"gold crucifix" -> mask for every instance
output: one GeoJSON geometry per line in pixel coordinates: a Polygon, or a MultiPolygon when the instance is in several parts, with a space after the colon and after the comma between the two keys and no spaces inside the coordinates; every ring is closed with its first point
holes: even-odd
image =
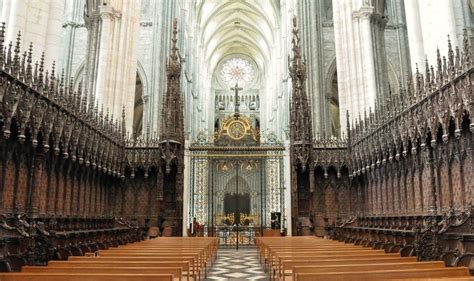
{"type": "Polygon", "coordinates": [[[234,116],[237,117],[239,116],[239,108],[240,102],[238,100],[238,91],[243,89],[242,87],[238,87],[238,83],[236,83],[235,86],[230,89],[235,91],[234,107],[235,109],[234,116]]]}

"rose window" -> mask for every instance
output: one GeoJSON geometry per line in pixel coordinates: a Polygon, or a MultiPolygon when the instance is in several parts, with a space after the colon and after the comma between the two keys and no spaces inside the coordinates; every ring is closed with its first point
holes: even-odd
{"type": "Polygon", "coordinates": [[[221,70],[221,79],[229,86],[234,87],[237,83],[240,87],[244,87],[246,83],[252,81],[254,74],[254,69],[252,65],[248,60],[241,58],[233,58],[228,60],[222,65],[221,70]]]}

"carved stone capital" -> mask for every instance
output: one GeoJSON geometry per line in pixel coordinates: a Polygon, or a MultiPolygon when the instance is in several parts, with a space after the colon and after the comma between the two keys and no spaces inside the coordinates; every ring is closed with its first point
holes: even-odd
{"type": "Polygon", "coordinates": [[[113,8],[114,7],[108,6],[99,6],[98,14],[101,19],[105,19],[114,20],[120,19],[121,15],[121,12],[118,11],[113,8]]]}

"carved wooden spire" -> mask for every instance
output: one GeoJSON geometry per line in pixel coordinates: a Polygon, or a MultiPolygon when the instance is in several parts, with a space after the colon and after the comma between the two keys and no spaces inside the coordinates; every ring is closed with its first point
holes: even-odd
{"type": "Polygon", "coordinates": [[[177,22],[175,19],[173,22],[172,44],[169,58],[167,64],[167,89],[164,97],[163,104],[161,126],[161,132],[160,137],[161,141],[173,141],[184,144],[184,137],[183,104],[181,95],[180,86],[181,63],[179,59],[177,44],[177,22]]]}
{"type": "Polygon", "coordinates": [[[302,61],[301,48],[300,44],[299,31],[296,16],[293,19],[293,38],[292,43],[293,57],[289,64],[289,70],[292,81],[292,94],[290,118],[290,141],[291,141],[294,165],[301,165],[301,169],[305,171],[311,160],[312,142],[312,129],[311,110],[308,101],[305,88],[305,82],[307,77],[306,66],[302,61]]]}
{"type": "MultiPolygon", "coordinates": [[[[180,86],[181,63],[177,46],[177,20],[173,20],[173,26],[170,55],[168,60],[166,69],[167,79],[167,88],[163,102],[160,138],[160,150],[161,158],[164,163],[164,167],[166,175],[170,175],[173,170],[175,173],[174,186],[174,190],[176,202],[175,207],[175,214],[176,218],[181,218],[175,221],[176,225],[181,225],[183,202],[184,164],[184,126],[183,103],[181,95],[180,86]]],[[[162,194],[161,190],[164,190],[164,185],[158,193],[158,198],[162,198],[162,194]]],[[[180,231],[176,230],[176,235],[180,235],[180,231]]]]}

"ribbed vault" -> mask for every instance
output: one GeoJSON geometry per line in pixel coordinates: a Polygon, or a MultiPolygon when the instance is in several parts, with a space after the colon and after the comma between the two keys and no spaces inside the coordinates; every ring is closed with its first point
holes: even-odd
{"type": "Polygon", "coordinates": [[[295,3],[291,0],[286,1],[270,0],[197,0],[194,7],[194,18],[192,29],[196,33],[191,35],[193,43],[196,47],[192,56],[194,60],[192,69],[195,83],[193,84],[195,96],[192,103],[197,109],[192,120],[194,128],[211,135],[215,127],[215,115],[216,93],[228,88],[220,88],[215,79],[218,68],[224,60],[233,57],[242,57],[247,58],[254,63],[258,72],[258,83],[252,85],[252,89],[247,88],[243,89],[242,94],[248,91],[258,92],[259,102],[260,127],[262,134],[277,133],[282,140],[285,136],[283,131],[286,127],[287,115],[278,114],[278,109],[285,113],[288,106],[287,99],[283,99],[281,93],[287,91],[286,77],[287,67],[287,58],[290,50],[291,30],[291,18],[293,14],[295,3]]]}
{"type": "Polygon", "coordinates": [[[270,60],[272,46],[275,42],[274,31],[278,24],[279,10],[279,1],[274,0],[264,1],[260,1],[254,0],[250,1],[238,0],[222,1],[212,0],[197,1],[196,8],[200,33],[199,43],[202,48],[202,55],[205,61],[209,62],[207,72],[211,74],[219,61],[224,57],[231,54],[239,53],[247,55],[253,58],[257,63],[260,69],[264,69],[265,63],[270,60]]]}

